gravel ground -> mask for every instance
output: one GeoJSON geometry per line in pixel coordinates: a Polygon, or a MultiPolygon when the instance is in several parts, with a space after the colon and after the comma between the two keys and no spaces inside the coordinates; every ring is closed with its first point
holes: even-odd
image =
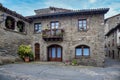
{"type": "Polygon", "coordinates": [[[118,61],[113,60],[109,59],[106,59],[105,66],[105,68],[96,67],[86,66],[67,66],[52,64],[47,64],[42,63],[42,64],[38,62],[39,63],[23,63],[15,64],[11,64],[0,66],[0,80],[120,80],[120,62],[118,61]]]}

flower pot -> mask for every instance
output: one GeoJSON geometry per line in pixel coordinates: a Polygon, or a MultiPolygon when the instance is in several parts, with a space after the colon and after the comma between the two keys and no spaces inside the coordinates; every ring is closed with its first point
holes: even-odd
{"type": "Polygon", "coordinates": [[[25,62],[29,62],[30,61],[29,57],[25,57],[24,60],[25,62]]]}

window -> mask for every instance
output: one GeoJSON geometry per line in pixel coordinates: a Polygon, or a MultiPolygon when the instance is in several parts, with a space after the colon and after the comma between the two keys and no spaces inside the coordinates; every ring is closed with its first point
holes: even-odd
{"type": "Polygon", "coordinates": [[[78,30],[87,30],[87,20],[85,19],[79,19],[78,22],[78,30]]]}
{"type": "Polygon", "coordinates": [[[24,32],[25,30],[25,23],[21,21],[19,21],[18,20],[17,25],[19,32],[24,32]]]}
{"type": "Polygon", "coordinates": [[[109,40],[108,46],[110,47],[110,42],[109,40]]]}
{"type": "Polygon", "coordinates": [[[50,25],[51,29],[51,35],[56,35],[57,34],[59,30],[58,29],[60,25],[58,21],[54,21],[53,23],[52,21],[50,25]]]}
{"type": "Polygon", "coordinates": [[[116,32],[113,32],[113,36],[114,38],[114,33],[116,32]]]}
{"type": "Polygon", "coordinates": [[[82,56],[89,56],[90,54],[90,48],[88,46],[84,45],[79,45],[81,46],[77,46],[75,50],[76,50],[76,58],[82,56]]]}
{"type": "Polygon", "coordinates": [[[113,60],[115,58],[114,54],[114,50],[112,50],[113,55],[112,56],[113,60]]]}
{"type": "Polygon", "coordinates": [[[111,54],[109,50],[109,56],[110,58],[111,56],[110,53],[111,54]]]}
{"type": "Polygon", "coordinates": [[[119,57],[120,51],[118,51],[118,59],[119,57]]]}
{"type": "Polygon", "coordinates": [[[41,23],[35,23],[34,26],[34,32],[36,33],[40,33],[42,28],[42,27],[41,23]]]}
{"type": "Polygon", "coordinates": [[[5,21],[5,25],[7,29],[9,29],[14,30],[15,28],[15,19],[13,17],[9,16],[8,15],[5,21]]]}
{"type": "Polygon", "coordinates": [[[58,21],[54,21],[56,22],[51,22],[50,27],[51,25],[51,29],[58,29],[58,28],[60,25],[58,21]]]}
{"type": "Polygon", "coordinates": [[[114,38],[112,41],[112,46],[114,46],[114,38]]]}

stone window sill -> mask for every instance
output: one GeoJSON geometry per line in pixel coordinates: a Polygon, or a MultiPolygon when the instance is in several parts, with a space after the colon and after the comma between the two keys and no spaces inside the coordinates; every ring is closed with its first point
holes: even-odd
{"type": "Polygon", "coordinates": [[[41,34],[41,32],[33,32],[33,34],[41,34]]]}
{"type": "Polygon", "coordinates": [[[77,30],[80,32],[87,32],[89,30],[87,29],[85,30],[77,30]]]}
{"type": "Polygon", "coordinates": [[[74,58],[78,59],[85,58],[86,59],[90,58],[89,54],[88,56],[77,56],[74,58]]]}
{"type": "Polygon", "coordinates": [[[16,33],[24,35],[28,35],[27,34],[26,32],[21,32],[15,31],[10,29],[4,28],[4,30],[16,33]]]}

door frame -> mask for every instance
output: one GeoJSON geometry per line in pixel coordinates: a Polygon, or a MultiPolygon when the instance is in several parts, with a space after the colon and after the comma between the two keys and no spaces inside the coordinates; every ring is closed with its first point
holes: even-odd
{"type": "Polygon", "coordinates": [[[35,43],[34,45],[35,55],[35,61],[40,60],[40,45],[39,43],[35,43]],[[39,54],[38,53],[37,55],[39,55],[37,60],[36,57],[36,50],[38,50],[39,54]],[[39,47],[35,47],[38,46],[39,46],[39,47]]]}
{"type": "MultiPolygon", "coordinates": [[[[62,55],[63,51],[62,53],[63,49],[62,46],[54,44],[47,47],[47,61],[53,61],[58,62],[62,62],[62,55]],[[49,51],[50,47],[52,50],[52,47],[55,47],[55,51],[57,52],[57,49],[58,47],[61,48],[61,56],[59,61],[59,57],[58,60],[56,55],[56,59],[50,60],[49,54],[50,55],[49,51]]],[[[57,54],[56,52],[55,54],[57,54]]]]}

